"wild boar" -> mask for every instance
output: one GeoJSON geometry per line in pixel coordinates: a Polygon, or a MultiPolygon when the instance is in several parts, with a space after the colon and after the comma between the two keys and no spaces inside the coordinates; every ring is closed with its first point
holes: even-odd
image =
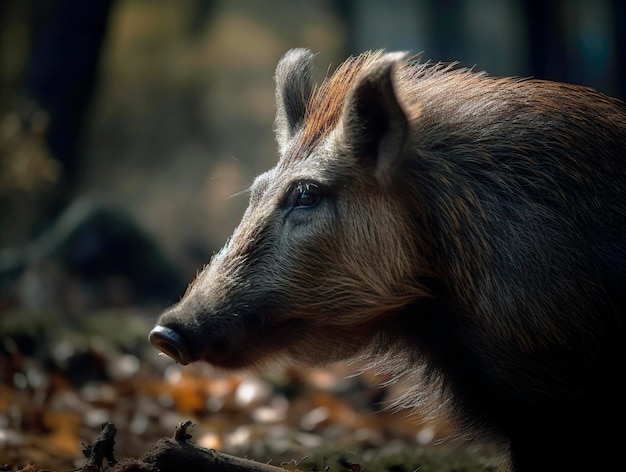
{"type": "Polygon", "coordinates": [[[152,344],[181,364],[202,360],[227,369],[259,367],[274,363],[316,365],[361,357],[411,383],[403,405],[417,405],[424,389],[439,389],[452,404],[461,423],[508,442],[514,470],[610,470],[624,440],[624,407],[626,276],[626,104],[584,87],[531,79],[497,78],[450,65],[424,63],[403,53],[370,52],[348,59],[316,88],[311,77],[313,55],[306,49],[294,49],[281,58],[275,74],[277,111],[275,130],[280,155],[277,165],[257,178],[251,187],[249,206],[231,238],[190,285],[182,300],[163,314],[149,336],[152,344]],[[617,427],[605,431],[609,420],[617,427]]]}

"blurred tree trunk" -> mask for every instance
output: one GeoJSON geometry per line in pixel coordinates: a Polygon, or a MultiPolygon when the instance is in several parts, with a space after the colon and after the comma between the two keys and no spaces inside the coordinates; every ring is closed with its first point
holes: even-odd
{"type": "Polygon", "coordinates": [[[26,72],[25,82],[26,94],[48,113],[49,119],[49,126],[46,137],[50,152],[61,162],[67,184],[73,185],[78,166],[78,147],[83,121],[95,87],[98,64],[113,0],[33,0],[33,9],[31,50],[26,72]]]}

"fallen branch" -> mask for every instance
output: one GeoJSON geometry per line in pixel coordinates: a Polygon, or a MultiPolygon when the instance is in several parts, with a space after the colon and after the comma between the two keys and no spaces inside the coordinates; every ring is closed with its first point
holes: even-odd
{"type": "Polygon", "coordinates": [[[212,471],[229,472],[285,472],[284,468],[258,462],[222,453],[212,450],[201,448],[187,442],[178,441],[170,438],[163,438],[155,443],[148,454],[143,458],[144,463],[153,464],[161,472],[178,472],[182,470],[189,472],[208,472],[212,471]]]}
{"type": "Polygon", "coordinates": [[[238,472],[250,471],[255,472],[286,472],[283,468],[270,465],[222,453],[212,450],[201,448],[187,442],[192,436],[186,431],[192,424],[191,420],[178,425],[172,438],[163,438],[155,443],[148,454],[144,457],[143,462],[147,464],[154,464],[160,472],[176,472],[182,470],[188,472],[203,471],[238,472]]]}
{"type": "MultiPolygon", "coordinates": [[[[178,425],[172,438],[163,438],[153,444],[149,452],[140,460],[122,458],[118,461],[113,456],[114,437],[116,432],[114,425],[110,423],[103,424],[102,433],[95,443],[88,445],[84,445],[85,449],[84,453],[89,459],[79,472],[103,472],[103,460],[107,459],[114,472],[178,472],[182,470],[189,472],[286,472],[286,469],[238,457],[199,447],[187,442],[192,436],[186,431],[192,424],[191,420],[178,425]]],[[[298,470],[290,467],[291,471],[298,470]]]]}

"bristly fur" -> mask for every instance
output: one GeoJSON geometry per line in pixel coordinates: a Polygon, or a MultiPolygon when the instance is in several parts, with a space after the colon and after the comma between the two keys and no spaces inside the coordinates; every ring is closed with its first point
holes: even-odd
{"type": "Polygon", "coordinates": [[[370,52],[348,59],[316,89],[311,82],[312,53],[302,48],[286,53],[276,69],[276,135],[280,152],[279,164],[258,177],[252,187],[249,206],[228,244],[216,255],[177,305],[163,315],[154,335],[155,345],[183,363],[201,360],[232,370],[281,362],[314,365],[363,357],[394,379],[411,383],[397,405],[407,408],[448,404],[459,418],[508,442],[516,471],[583,469],[614,470],[606,466],[621,446],[621,436],[587,435],[586,450],[607,452],[605,459],[577,449],[579,431],[592,431],[609,416],[619,425],[626,421],[621,378],[626,366],[626,160],[626,104],[579,86],[513,78],[494,78],[449,64],[424,64],[401,53],[370,52]]]}
{"type": "Polygon", "coordinates": [[[360,72],[383,55],[383,50],[375,52],[368,52],[355,57],[350,57],[344,62],[314,90],[306,108],[306,116],[301,134],[298,141],[298,146],[288,154],[293,158],[302,158],[308,156],[311,150],[336,127],[339,121],[347,95],[352,88],[360,72]]]}

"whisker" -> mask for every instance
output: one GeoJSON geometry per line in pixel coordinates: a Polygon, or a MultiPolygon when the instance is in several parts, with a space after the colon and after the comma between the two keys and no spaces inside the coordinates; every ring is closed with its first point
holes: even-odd
{"type": "Polygon", "coordinates": [[[228,199],[229,199],[241,196],[242,195],[250,193],[251,189],[251,186],[249,186],[237,192],[228,197],[228,199]]]}

